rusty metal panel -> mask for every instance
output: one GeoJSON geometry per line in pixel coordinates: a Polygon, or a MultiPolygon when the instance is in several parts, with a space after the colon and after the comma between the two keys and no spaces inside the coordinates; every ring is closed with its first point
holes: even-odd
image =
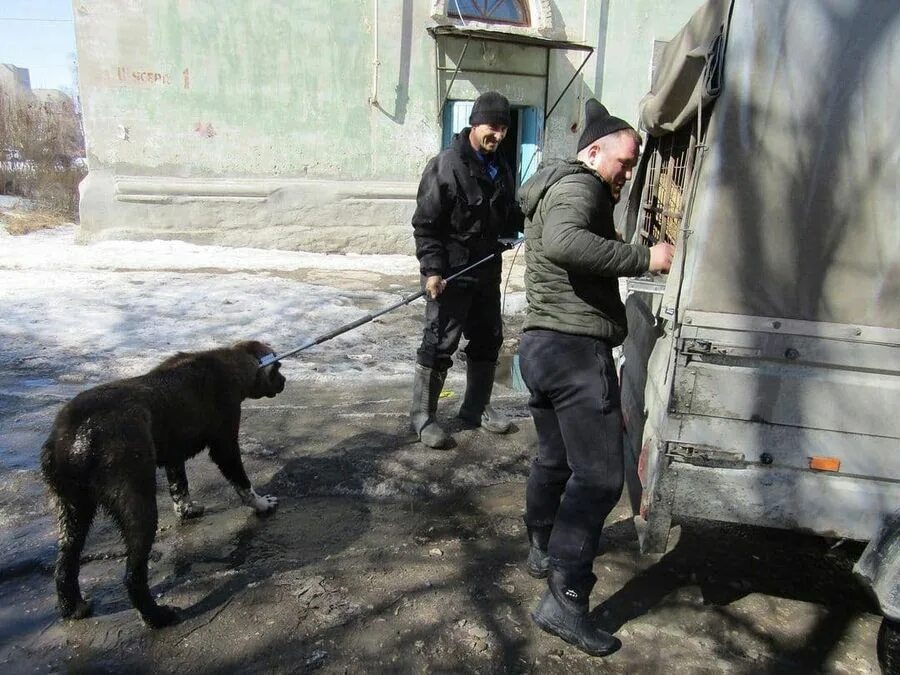
{"type": "Polygon", "coordinates": [[[879,481],[831,474],[761,467],[734,469],[704,467],[674,462],[669,469],[678,477],[672,512],[674,517],[685,516],[810,532],[824,536],[868,540],[878,532],[883,520],[900,502],[900,482],[879,481]]]}
{"type": "Polygon", "coordinates": [[[883,344],[862,344],[851,340],[814,337],[801,335],[732,330],[692,326],[683,326],[680,335],[684,347],[689,347],[691,342],[698,344],[709,343],[708,353],[740,359],[744,358],[787,361],[793,364],[809,364],[893,373],[900,373],[900,346],[883,344]]]}
{"type": "Polygon", "coordinates": [[[704,362],[696,359],[677,369],[674,397],[674,411],[682,413],[748,420],[771,424],[805,427],[887,437],[900,438],[900,376],[882,373],[833,369],[758,360],[753,366],[704,362]]]}
{"type": "Polygon", "coordinates": [[[840,474],[900,481],[900,444],[896,438],[846,433],[838,431],[792,426],[765,424],[744,420],[686,415],[677,417],[677,424],[670,425],[669,441],[685,444],[714,447],[723,451],[742,454],[747,462],[754,464],[766,463],[776,468],[808,469],[810,456],[836,457],[841,461],[840,474]]]}
{"type": "MultiPolygon", "coordinates": [[[[689,310],[680,313],[679,319],[685,326],[715,328],[728,330],[815,337],[826,339],[843,340],[855,343],[885,345],[896,348],[900,347],[900,329],[877,325],[851,324],[802,320],[763,316],[728,314],[717,312],[689,310]]],[[[894,370],[900,370],[900,354],[892,360],[894,370]]]]}

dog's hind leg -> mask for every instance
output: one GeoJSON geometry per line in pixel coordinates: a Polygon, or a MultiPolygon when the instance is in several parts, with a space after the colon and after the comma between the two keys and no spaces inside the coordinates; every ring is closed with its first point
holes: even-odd
{"type": "Polygon", "coordinates": [[[149,627],[158,628],[178,623],[179,618],[176,608],[157,604],[150,593],[148,582],[148,562],[158,523],[155,489],[152,472],[149,481],[139,473],[130,477],[127,484],[114,491],[104,504],[108,509],[121,530],[126,546],[126,570],[124,581],[130,600],[149,627]]]}
{"type": "Polygon", "coordinates": [[[78,579],[80,567],[80,556],[83,549],[87,534],[96,511],[96,503],[88,499],[75,502],[57,495],[59,530],[59,545],[55,571],[55,578],[59,607],[63,618],[81,619],[91,615],[92,609],[91,603],[82,597],[78,579]]]}
{"type": "Polygon", "coordinates": [[[181,520],[191,519],[201,516],[205,510],[203,506],[191,499],[184,462],[174,462],[171,464],[167,464],[165,468],[169,486],[169,490],[173,503],[175,512],[181,520]]]}

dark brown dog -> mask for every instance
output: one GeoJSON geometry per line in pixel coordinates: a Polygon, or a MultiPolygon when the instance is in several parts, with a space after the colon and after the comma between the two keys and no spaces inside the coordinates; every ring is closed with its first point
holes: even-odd
{"type": "Polygon", "coordinates": [[[249,340],[227,348],[203,352],[175,354],[145,375],[101,385],[79,394],[60,411],[41,453],[42,474],[58,501],[60,537],[55,576],[59,605],[63,617],[82,618],[91,614],[91,605],[81,595],[78,579],[81,549],[98,506],[106,508],[122,532],[127,551],[125,585],[133,605],[151,627],[161,627],[178,621],[176,609],[156,604],[149,591],[147,565],[158,522],[155,473],[157,465],[165,468],[176,512],[183,518],[201,515],[203,508],[190,500],[184,461],[209,447],[210,456],[246,504],[262,514],[276,508],[277,498],[257,495],[243,469],[238,440],[242,400],[276,396],[286,385],[277,362],[260,369],[260,359],[273,352],[267,345],[249,340]]]}

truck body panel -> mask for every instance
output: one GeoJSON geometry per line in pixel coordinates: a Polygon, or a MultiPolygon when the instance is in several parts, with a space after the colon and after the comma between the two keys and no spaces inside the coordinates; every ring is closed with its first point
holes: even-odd
{"type": "Polygon", "coordinates": [[[666,49],[641,115],[651,136],[633,185],[626,214],[626,235],[648,244],[665,239],[676,245],[675,261],[667,277],[632,281],[625,301],[630,333],[623,347],[622,398],[627,447],[641,496],[631,495],[643,551],[664,551],[672,521],[689,516],[869,541],[900,504],[900,152],[896,139],[900,110],[889,94],[900,89],[900,4],[846,0],[837,14],[828,2],[736,0],[708,3],[666,49]],[[696,72],[697,86],[685,82],[692,67],[696,72]]]}

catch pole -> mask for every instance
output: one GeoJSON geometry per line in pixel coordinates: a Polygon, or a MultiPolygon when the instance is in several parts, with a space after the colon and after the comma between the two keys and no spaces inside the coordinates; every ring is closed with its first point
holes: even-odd
{"type": "MultiPolygon", "coordinates": [[[[356,328],[369,322],[400,307],[408,304],[425,295],[425,289],[414,294],[405,297],[396,303],[377,312],[368,314],[350,323],[344,325],[332,331],[315,338],[299,347],[279,355],[271,354],[265,356],[260,359],[260,368],[265,367],[301,352],[356,328]]],[[[497,256],[501,255],[504,250],[508,250],[525,240],[517,239],[515,240],[501,240],[504,249],[491,254],[448,277],[444,280],[448,283],[497,256]]]]}

